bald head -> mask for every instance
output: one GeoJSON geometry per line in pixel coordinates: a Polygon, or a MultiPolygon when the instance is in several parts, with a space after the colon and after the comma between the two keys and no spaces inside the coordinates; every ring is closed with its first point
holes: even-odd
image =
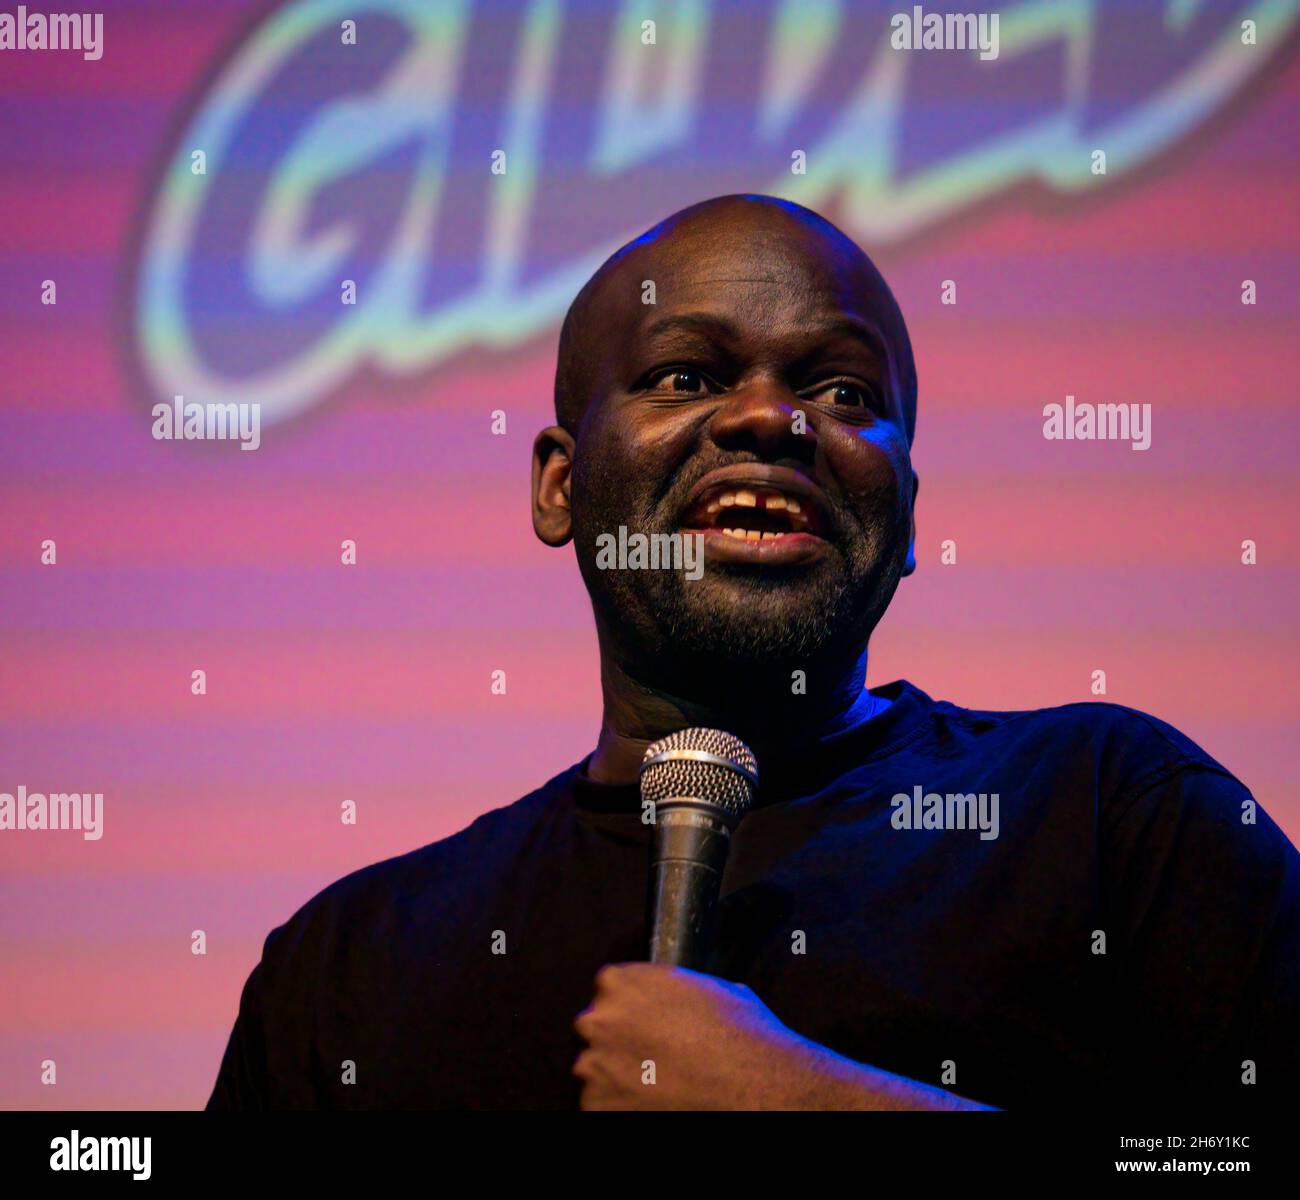
{"type": "Polygon", "coordinates": [[[790,201],[762,195],[730,195],[703,201],[669,216],[610,256],[578,293],[567,313],[560,333],[554,396],[557,423],[576,437],[591,399],[602,394],[600,362],[610,339],[630,335],[629,322],[617,319],[621,312],[630,318],[642,301],[643,281],[653,281],[661,297],[663,288],[720,289],[739,282],[753,283],[756,271],[770,274],[772,283],[801,288],[824,282],[850,308],[870,313],[895,371],[909,443],[914,435],[917,391],[915,366],[904,318],[883,277],[858,245],[822,216],[790,201]]]}

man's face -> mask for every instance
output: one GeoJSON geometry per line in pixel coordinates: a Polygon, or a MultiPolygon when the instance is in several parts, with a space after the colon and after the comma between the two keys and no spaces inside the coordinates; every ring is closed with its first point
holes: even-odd
{"type": "Polygon", "coordinates": [[[826,233],[766,207],[749,205],[692,219],[630,252],[598,287],[580,342],[592,396],[575,448],[570,499],[578,561],[598,614],[628,656],[650,667],[668,660],[690,667],[797,664],[819,655],[860,651],[911,563],[913,478],[894,353],[887,334],[891,303],[864,260],[826,233]],[[598,570],[596,538],[622,526],[631,534],[703,533],[705,568],[697,581],[676,570],[598,570]],[[645,281],[654,283],[655,304],[643,303],[645,281]]]}

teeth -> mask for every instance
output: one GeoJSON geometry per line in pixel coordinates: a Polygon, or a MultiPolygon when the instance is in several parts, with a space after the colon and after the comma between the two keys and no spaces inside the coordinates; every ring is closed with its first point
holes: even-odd
{"type": "Polygon", "coordinates": [[[744,507],[763,507],[777,510],[786,509],[796,513],[801,511],[799,502],[793,498],[777,492],[762,492],[763,505],[759,505],[759,494],[754,491],[746,489],[737,489],[720,493],[707,505],[707,511],[714,512],[723,507],[739,506],[744,507]]]}
{"type": "Polygon", "coordinates": [[[724,535],[748,542],[774,540],[782,536],[781,532],[750,530],[740,528],[726,528],[722,530],[724,535]]]}
{"type": "MultiPolygon", "coordinates": [[[[762,489],[738,488],[718,493],[707,503],[706,512],[720,526],[717,515],[721,509],[740,508],[752,508],[786,513],[793,519],[791,523],[794,531],[807,528],[807,521],[802,516],[802,505],[798,499],[776,490],[762,489]]],[[[724,528],[723,532],[742,540],[765,540],[782,535],[782,531],[752,531],[737,527],[724,528]]]]}

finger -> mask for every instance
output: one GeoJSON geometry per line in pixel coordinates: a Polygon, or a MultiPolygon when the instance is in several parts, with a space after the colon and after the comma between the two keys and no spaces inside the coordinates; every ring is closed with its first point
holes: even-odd
{"type": "Polygon", "coordinates": [[[613,964],[607,964],[599,969],[595,977],[595,986],[597,995],[614,990],[627,976],[632,968],[638,964],[617,963],[613,964]]]}
{"type": "Polygon", "coordinates": [[[594,1003],[578,1014],[573,1023],[574,1030],[582,1039],[588,1042],[592,1041],[599,1024],[594,1003]]]}
{"type": "Polygon", "coordinates": [[[580,1053],[574,1062],[572,1069],[573,1075],[589,1083],[594,1077],[594,1052],[589,1048],[580,1053]]]}

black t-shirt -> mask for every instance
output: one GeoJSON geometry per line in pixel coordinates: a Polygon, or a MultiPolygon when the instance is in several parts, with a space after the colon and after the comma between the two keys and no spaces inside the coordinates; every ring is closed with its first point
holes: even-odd
{"type": "MultiPolygon", "coordinates": [[[[1182,734],[1153,717],[1097,702],[1028,712],[981,712],[935,701],[903,680],[874,691],[893,702],[879,715],[827,738],[795,764],[761,772],[759,802],[738,827],[724,877],[714,974],[749,984],[788,1027],[851,1058],[1000,1107],[1203,1098],[1234,1108],[1280,1095],[1300,1078],[1300,855],[1236,779],[1182,734]],[[968,828],[925,828],[939,815],[968,828]]],[[[589,1003],[599,966],[646,958],[648,863],[653,829],[642,822],[637,787],[596,784],[584,775],[585,759],[512,805],[485,814],[455,836],[351,874],[327,888],[271,934],[247,983],[209,1108],[567,1109],[577,1107],[575,1016],[589,1003]]]]}

